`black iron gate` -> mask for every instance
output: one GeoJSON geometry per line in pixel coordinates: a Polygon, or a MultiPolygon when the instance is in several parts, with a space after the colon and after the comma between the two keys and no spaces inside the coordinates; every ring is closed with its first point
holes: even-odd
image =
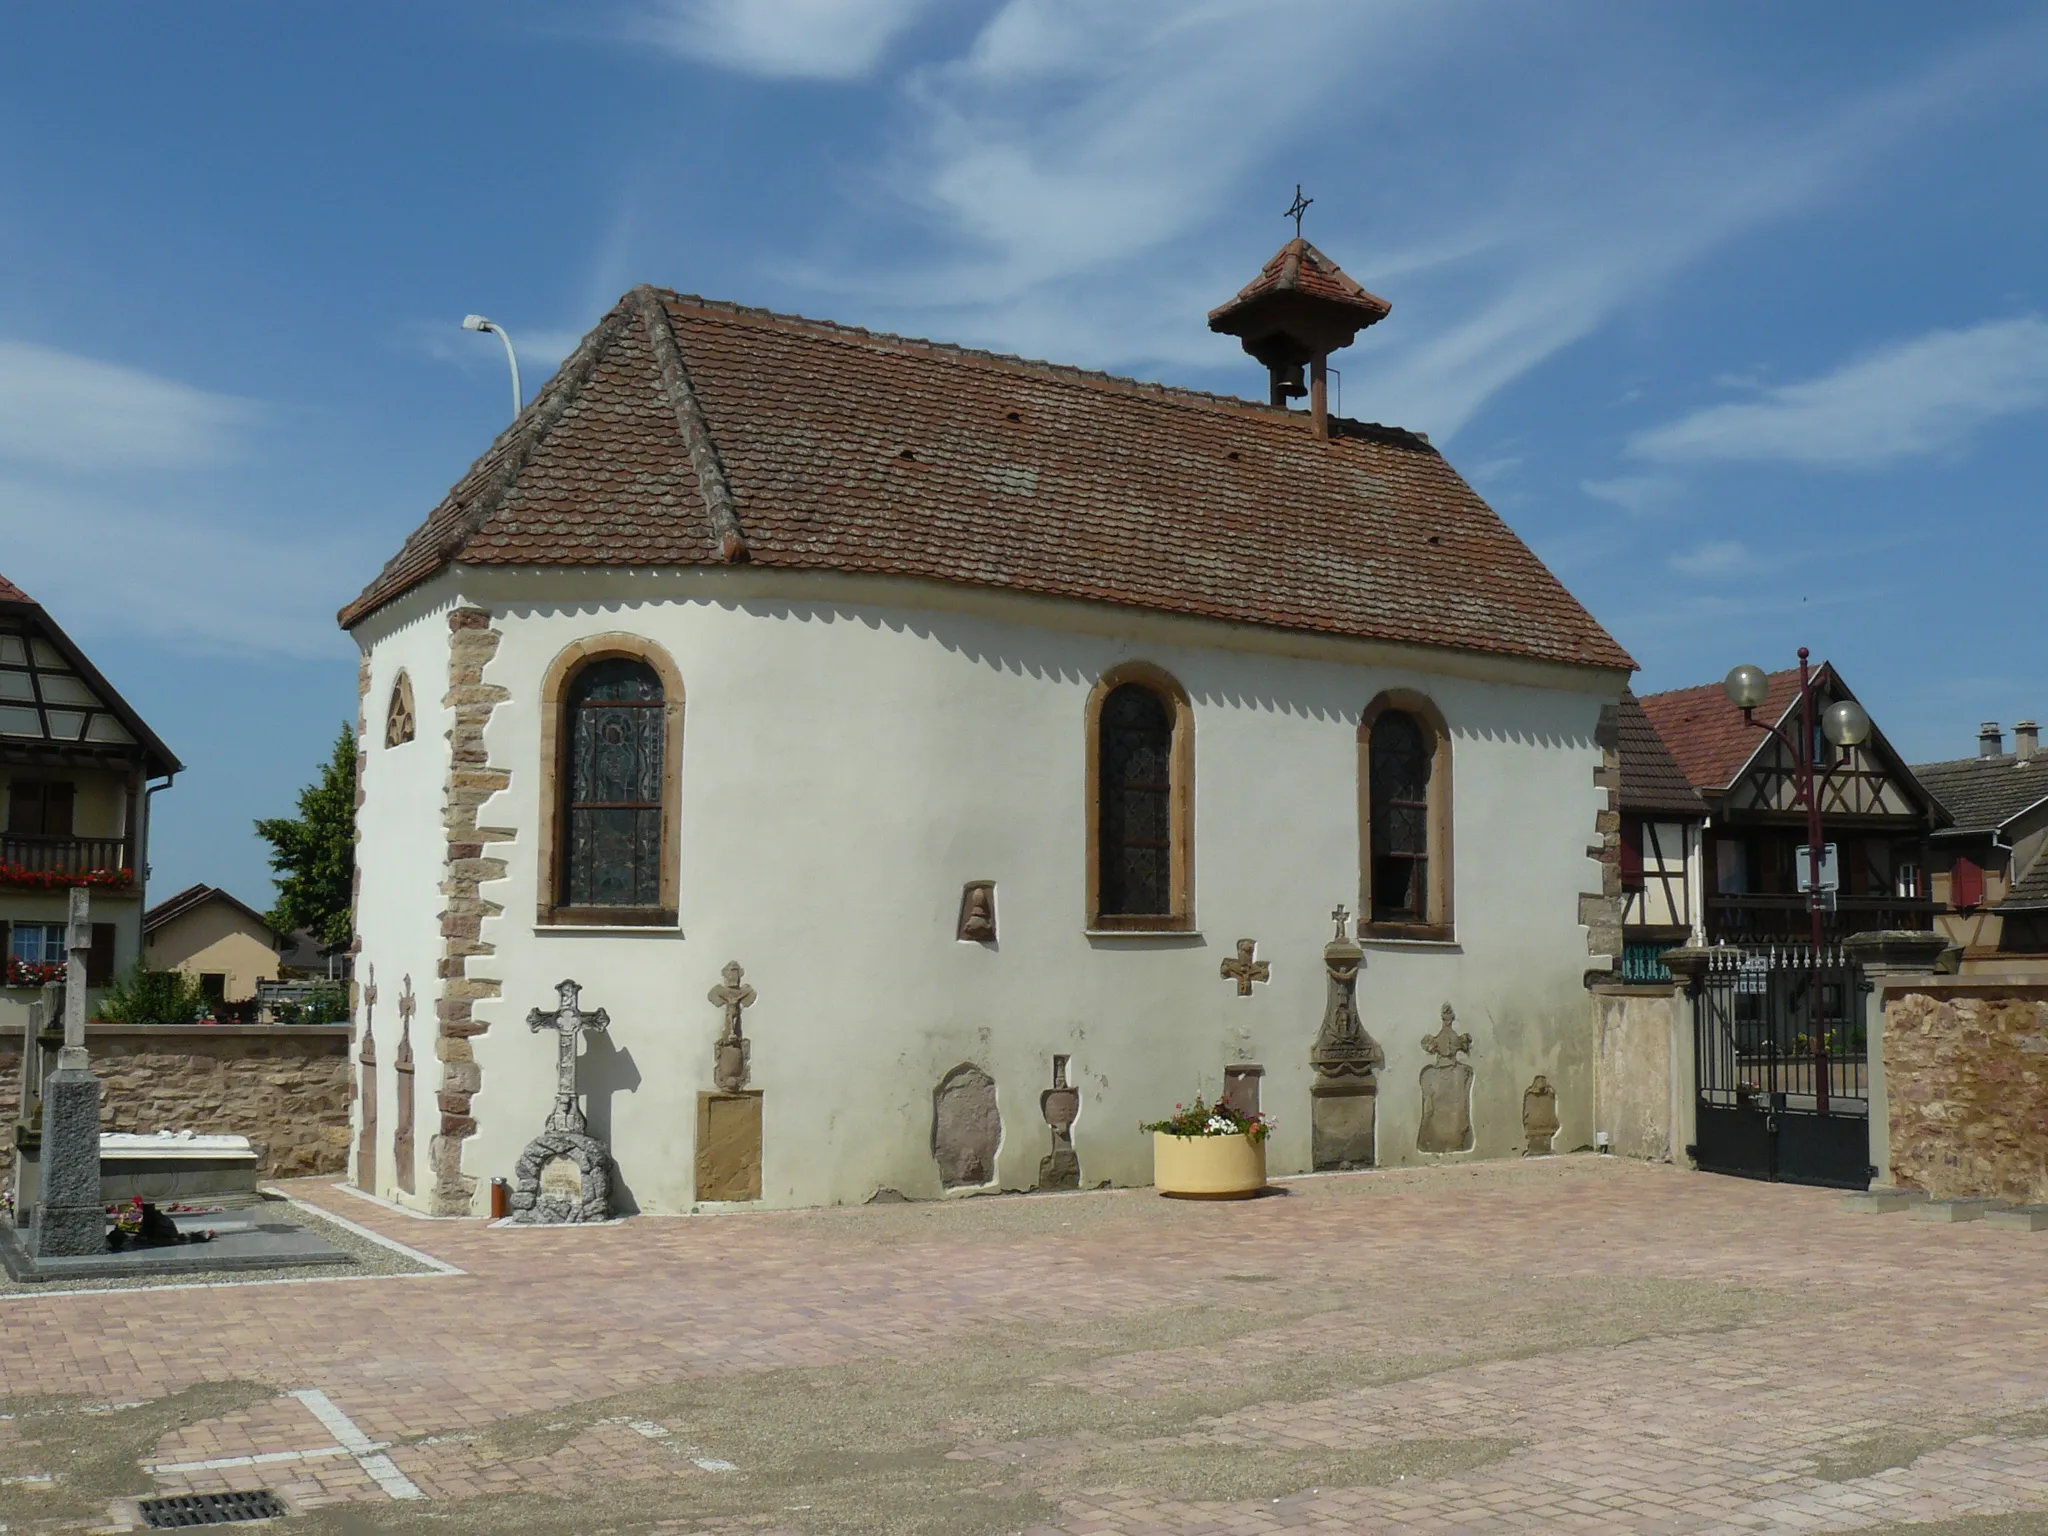
{"type": "Polygon", "coordinates": [[[1807,945],[1717,949],[1699,981],[1694,1007],[1697,1099],[1696,1164],[1704,1170],[1754,1178],[1861,1189],[1869,1185],[1868,1085],[1862,977],[1832,946],[1817,954],[1807,945]]]}

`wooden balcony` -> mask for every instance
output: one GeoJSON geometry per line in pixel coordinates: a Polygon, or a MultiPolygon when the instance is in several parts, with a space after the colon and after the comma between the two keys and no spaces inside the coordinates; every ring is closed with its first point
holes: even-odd
{"type": "MultiPolygon", "coordinates": [[[[1810,937],[1810,912],[1805,894],[1708,896],[1705,901],[1707,942],[1796,941],[1810,937]]],[[[1832,938],[1879,930],[1931,930],[1937,907],[1932,900],[1876,896],[1838,895],[1835,912],[1823,912],[1823,931],[1832,938]]]]}
{"type": "Polygon", "coordinates": [[[132,856],[125,838],[32,838],[0,837],[0,884],[19,873],[34,877],[49,877],[53,884],[75,877],[111,876],[132,868],[132,856]]]}

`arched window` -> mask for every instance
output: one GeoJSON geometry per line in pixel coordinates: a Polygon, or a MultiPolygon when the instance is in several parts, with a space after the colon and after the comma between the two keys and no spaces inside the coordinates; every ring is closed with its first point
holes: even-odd
{"type": "Polygon", "coordinates": [[[662,925],[676,922],[676,857],[682,690],[670,660],[650,643],[631,636],[602,636],[571,647],[555,660],[544,684],[542,854],[539,920],[554,923],[662,925]]]}
{"type": "Polygon", "coordinates": [[[1089,718],[1089,926],[1096,929],[1130,931],[1185,931],[1192,928],[1192,716],[1184,691],[1166,674],[1144,664],[1132,664],[1105,675],[1091,695],[1089,718]]]}
{"type": "Polygon", "coordinates": [[[1439,939],[1451,938],[1450,737],[1441,715],[1425,696],[1402,689],[1382,694],[1365,713],[1360,725],[1361,931],[1369,936],[1439,939]]]}
{"type": "Polygon", "coordinates": [[[663,695],[659,677],[645,662],[621,658],[594,662],[578,673],[569,694],[567,759],[564,776],[562,903],[579,908],[659,906],[663,768],[663,695]]]}
{"type": "Polygon", "coordinates": [[[407,674],[401,670],[392,688],[388,704],[384,745],[388,748],[411,742],[415,738],[416,722],[413,691],[407,674]]]}

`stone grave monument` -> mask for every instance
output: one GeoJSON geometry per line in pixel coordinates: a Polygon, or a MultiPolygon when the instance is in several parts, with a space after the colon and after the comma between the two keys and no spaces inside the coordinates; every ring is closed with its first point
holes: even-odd
{"type": "Polygon", "coordinates": [[[611,1157],[604,1143],[591,1136],[579,1100],[576,1078],[577,1041],[585,1032],[606,1032],[610,1022],[605,1009],[588,1012],[579,1009],[580,985],[570,978],[557,984],[558,1006],[553,1012],[534,1007],[526,1018],[531,1031],[554,1030],[558,1046],[558,1081],[553,1108],[541,1134],[528,1143],[515,1167],[515,1187],[511,1199],[514,1222],[525,1224],[559,1224],[604,1221],[611,1211],[611,1157]]]}
{"type": "Polygon", "coordinates": [[[100,1083],[92,1070],[84,1036],[88,1004],[86,977],[91,941],[90,892],[75,887],[70,891],[66,978],[63,1005],[63,1040],[55,1068],[42,1083],[42,1132],[40,1184],[32,1241],[37,1258],[93,1255],[106,1252],[106,1218],[100,1190],[100,1083]]]}
{"type": "Polygon", "coordinates": [[[1337,934],[1324,950],[1327,979],[1326,1008],[1320,1031],[1311,1050],[1312,1165],[1317,1169],[1365,1168],[1375,1165],[1377,1070],[1384,1065],[1384,1051],[1363,1027],[1356,1003],[1356,985],[1364,950],[1349,937],[1349,913],[1340,905],[1332,912],[1337,934]]]}
{"type": "Polygon", "coordinates": [[[752,1044],[743,1033],[742,1013],[756,1001],[756,990],[745,982],[743,966],[735,960],[723,967],[720,983],[708,991],[707,1000],[721,1009],[724,1029],[714,1045],[714,1079],[716,1091],[698,1094],[696,1196],[699,1201],[753,1201],[762,1197],[762,1093],[749,1089],[752,1044]]]}
{"type": "Polygon", "coordinates": [[[1070,1190],[1080,1188],[1080,1166],[1071,1133],[1080,1107],[1079,1091],[1067,1081],[1070,1056],[1057,1054],[1052,1057],[1051,1086],[1040,1094],[1041,1113],[1051,1132],[1051,1150],[1040,1162],[1036,1187],[1047,1190],[1070,1190]]]}
{"type": "Polygon", "coordinates": [[[1456,1030],[1454,1010],[1448,1001],[1441,1008],[1441,1027],[1435,1035],[1422,1038],[1423,1047],[1434,1059],[1420,1071],[1422,1110],[1418,1134],[1418,1150],[1427,1153],[1453,1153],[1469,1150],[1472,1144],[1470,1105],[1473,1068],[1457,1059],[1460,1053],[1470,1052],[1471,1035],[1456,1030]]]}

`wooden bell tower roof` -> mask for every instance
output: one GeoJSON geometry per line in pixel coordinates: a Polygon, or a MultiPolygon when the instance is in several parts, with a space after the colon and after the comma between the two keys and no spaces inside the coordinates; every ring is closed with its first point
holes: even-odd
{"type": "Polygon", "coordinates": [[[1306,364],[1315,356],[1349,346],[1358,332],[1386,317],[1392,305],[1365,289],[1303,237],[1287,242],[1231,301],[1209,312],[1210,330],[1239,337],[1248,353],[1269,367],[1306,364]]]}

